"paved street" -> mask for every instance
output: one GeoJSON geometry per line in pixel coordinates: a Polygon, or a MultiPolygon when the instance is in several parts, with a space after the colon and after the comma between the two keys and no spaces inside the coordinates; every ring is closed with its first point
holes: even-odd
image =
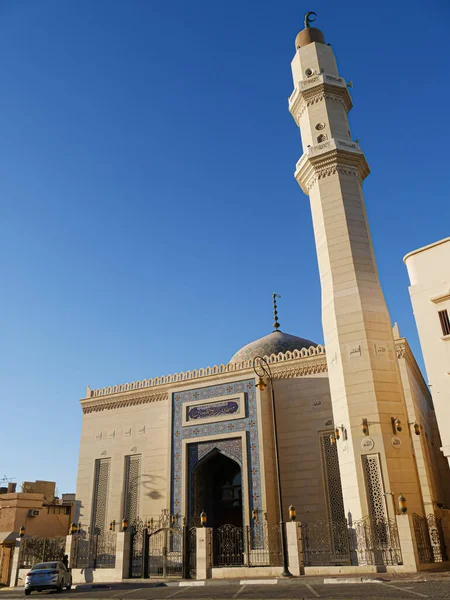
{"type": "MultiPolygon", "coordinates": [[[[450,581],[441,580],[421,581],[400,581],[396,580],[371,583],[340,583],[324,584],[323,579],[307,578],[293,582],[278,581],[274,584],[264,585],[238,581],[230,583],[209,582],[205,584],[182,587],[174,581],[170,585],[141,582],[101,585],[92,588],[80,587],[56,596],[62,600],[73,598],[88,599],[141,600],[164,599],[173,598],[177,600],[258,600],[310,599],[321,598],[325,600],[392,600],[418,600],[422,598],[450,600],[450,581]]],[[[23,589],[0,591],[0,600],[5,600],[24,597],[23,589]]],[[[54,592],[32,593],[32,597],[56,595],[54,592]]]]}

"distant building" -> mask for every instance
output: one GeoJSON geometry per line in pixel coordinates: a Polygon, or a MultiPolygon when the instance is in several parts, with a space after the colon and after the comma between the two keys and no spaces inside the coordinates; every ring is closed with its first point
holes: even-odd
{"type": "Polygon", "coordinates": [[[411,284],[409,290],[423,355],[441,437],[442,441],[442,451],[450,463],[450,297],[450,237],[444,239],[413,251],[405,256],[404,261],[407,268],[411,284]]]}
{"type": "Polygon", "coordinates": [[[20,527],[25,527],[25,533],[30,536],[51,537],[64,536],[68,534],[71,522],[77,517],[75,513],[76,507],[75,496],[71,494],[63,495],[62,499],[55,497],[55,482],[39,481],[33,482],[23,482],[22,486],[23,492],[16,492],[16,483],[9,483],[7,488],[0,488],[0,584],[8,584],[11,565],[11,559],[16,539],[19,535],[20,527]]]}

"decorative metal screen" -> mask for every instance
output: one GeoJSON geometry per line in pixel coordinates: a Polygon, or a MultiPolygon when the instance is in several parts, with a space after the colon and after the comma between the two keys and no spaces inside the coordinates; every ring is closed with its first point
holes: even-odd
{"type": "Polygon", "coordinates": [[[371,455],[365,455],[362,457],[368,500],[369,516],[375,521],[383,521],[387,519],[386,506],[380,465],[378,453],[371,455]]]}
{"type": "Polygon", "coordinates": [[[107,508],[109,492],[109,486],[111,458],[105,458],[103,459],[96,459],[95,464],[95,476],[94,483],[93,504],[92,521],[93,533],[98,534],[104,533],[106,530],[107,508]]]}
{"type": "Polygon", "coordinates": [[[128,519],[129,523],[133,523],[137,519],[139,512],[140,476],[141,478],[141,455],[131,455],[125,457],[125,474],[124,497],[124,518],[128,519]]]}
{"type": "Polygon", "coordinates": [[[331,444],[330,437],[333,432],[321,432],[321,443],[322,461],[324,473],[326,500],[330,522],[342,522],[345,518],[343,499],[341,481],[338,456],[336,445],[331,444]]]}

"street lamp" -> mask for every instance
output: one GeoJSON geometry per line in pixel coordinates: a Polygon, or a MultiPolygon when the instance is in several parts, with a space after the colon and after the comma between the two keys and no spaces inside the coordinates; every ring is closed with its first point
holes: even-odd
{"type": "Polygon", "coordinates": [[[270,385],[273,422],[273,428],[275,452],[275,462],[277,478],[277,484],[278,506],[280,517],[281,541],[281,546],[283,562],[283,567],[282,576],[287,577],[293,577],[288,568],[288,563],[287,546],[285,524],[283,518],[283,510],[280,473],[276,417],[275,398],[272,372],[268,363],[262,356],[256,356],[253,361],[253,368],[255,373],[259,379],[256,385],[261,391],[265,389],[266,385],[264,381],[265,376],[268,378],[270,385]]]}

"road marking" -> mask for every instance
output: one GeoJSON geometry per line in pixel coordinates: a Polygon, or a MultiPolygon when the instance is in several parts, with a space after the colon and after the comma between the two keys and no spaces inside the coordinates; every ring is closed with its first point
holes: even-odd
{"type": "Polygon", "coordinates": [[[177,589],[175,592],[166,596],[165,597],[165,598],[169,598],[176,595],[181,593],[185,591],[184,589],[177,589]]]}
{"type": "Polygon", "coordinates": [[[305,584],[305,585],[316,597],[320,597],[320,594],[315,590],[314,590],[310,584],[305,584]]]}
{"type": "Polygon", "coordinates": [[[123,591],[115,595],[111,596],[113,598],[121,597],[121,596],[132,593],[136,591],[144,589],[145,588],[135,588],[127,591],[123,591]]]}
{"type": "Polygon", "coordinates": [[[238,595],[243,591],[246,586],[244,583],[233,596],[233,598],[237,598],[238,595]]]}
{"type": "Polygon", "coordinates": [[[179,583],[179,587],[186,587],[203,586],[205,585],[205,581],[184,581],[179,583]]]}
{"type": "Polygon", "coordinates": [[[422,594],[418,592],[413,591],[407,588],[395,586],[395,585],[384,583],[382,583],[382,585],[396,589],[402,591],[407,591],[408,593],[423,597],[428,598],[428,596],[424,594],[422,594]]]}
{"type": "Polygon", "coordinates": [[[258,585],[262,585],[277,584],[279,580],[275,579],[250,579],[246,580],[240,580],[240,585],[252,585],[250,584],[258,585]]]}
{"type": "Polygon", "coordinates": [[[382,581],[376,579],[360,577],[354,577],[352,578],[324,578],[323,584],[351,584],[372,583],[382,583],[382,581]]]}

